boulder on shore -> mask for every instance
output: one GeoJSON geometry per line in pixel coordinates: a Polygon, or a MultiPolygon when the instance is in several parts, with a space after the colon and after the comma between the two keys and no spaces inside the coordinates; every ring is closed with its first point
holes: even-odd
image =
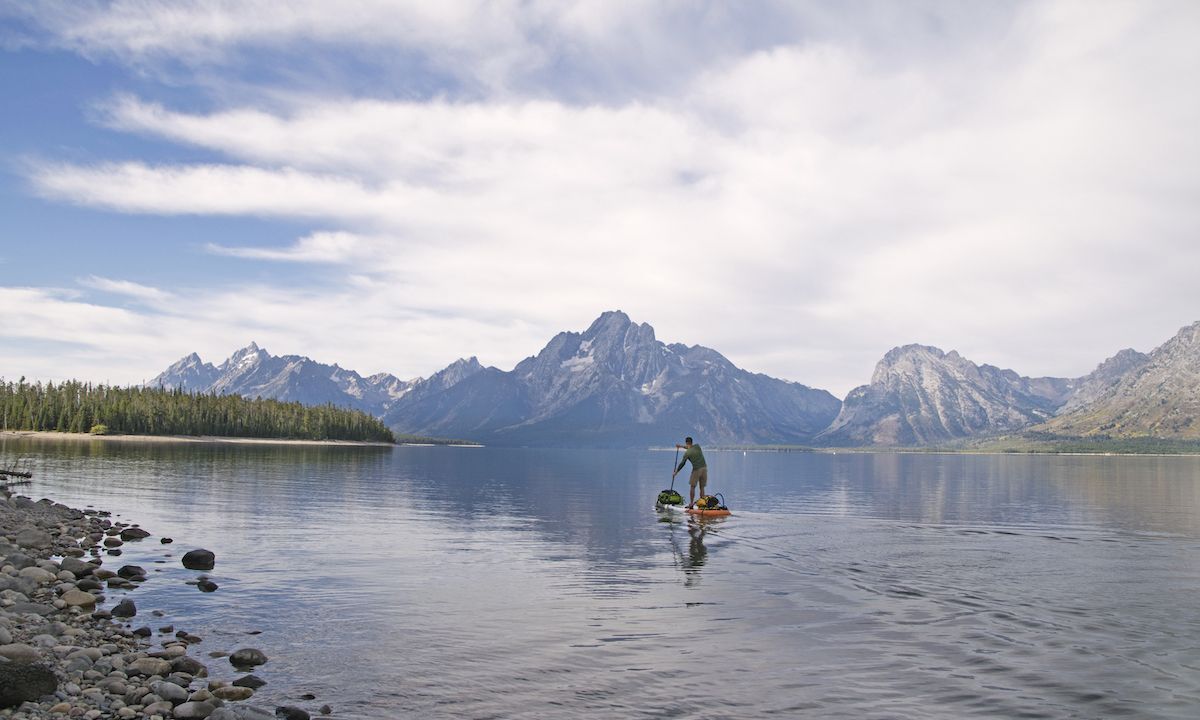
{"type": "Polygon", "coordinates": [[[138,527],[128,527],[120,531],[120,538],[127,541],[132,540],[142,539],[150,536],[150,533],[138,527]]]}
{"type": "Polygon", "coordinates": [[[58,688],[58,680],[53,670],[39,663],[13,662],[0,663],[0,708],[11,708],[20,706],[23,702],[34,702],[43,697],[54,694],[58,688]]]}
{"type": "Polygon", "coordinates": [[[268,661],[267,656],[260,650],[253,648],[243,648],[234,652],[230,657],[231,664],[238,667],[251,667],[264,664],[268,661]]]}
{"type": "Polygon", "coordinates": [[[50,534],[40,529],[31,527],[23,529],[16,534],[15,539],[17,545],[22,548],[39,549],[49,548],[53,543],[53,539],[50,534]]]}
{"type": "Polygon", "coordinates": [[[183,566],[188,569],[203,570],[210,570],[214,568],[215,564],[215,553],[204,549],[196,549],[185,553],[182,559],[183,566]]]}

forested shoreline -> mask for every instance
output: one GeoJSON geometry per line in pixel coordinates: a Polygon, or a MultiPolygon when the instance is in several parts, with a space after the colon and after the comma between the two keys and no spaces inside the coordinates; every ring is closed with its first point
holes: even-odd
{"type": "Polygon", "coordinates": [[[226,437],[395,442],[392,432],[376,418],[361,412],[328,405],[313,406],[267,399],[249,399],[235,395],[192,394],[183,390],[141,387],[119,387],[74,381],[58,383],[27,383],[22,377],[17,383],[0,380],[0,429],[105,434],[216,436],[226,437]]]}

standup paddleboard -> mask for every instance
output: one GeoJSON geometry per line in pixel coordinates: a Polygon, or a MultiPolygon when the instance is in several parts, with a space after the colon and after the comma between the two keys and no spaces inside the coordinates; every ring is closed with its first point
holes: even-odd
{"type": "Polygon", "coordinates": [[[665,510],[703,517],[717,517],[728,516],[732,514],[730,510],[726,508],[722,509],[712,509],[688,508],[682,505],[670,505],[656,504],[656,508],[660,510],[665,510]]]}

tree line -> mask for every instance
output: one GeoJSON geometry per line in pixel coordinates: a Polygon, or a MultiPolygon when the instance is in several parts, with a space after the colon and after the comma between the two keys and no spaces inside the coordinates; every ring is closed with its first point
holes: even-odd
{"type": "Polygon", "coordinates": [[[151,435],[174,435],[395,442],[392,432],[378,419],[363,412],[327,405],[313,406],[260,398],[250,399],[235,395],[194,394],[183,390],[145,387],[119,387],[72,381],[57,383],[27,383],[23,377],[16,383],[0,380],[0,422],[4,430],[20,430],[151,435]]]}

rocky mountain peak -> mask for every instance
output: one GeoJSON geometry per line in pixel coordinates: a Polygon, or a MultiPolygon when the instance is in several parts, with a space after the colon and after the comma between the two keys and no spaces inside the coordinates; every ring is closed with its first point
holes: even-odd
{"type": "Polygon", "coordinates": [[[1184,327],[1171,339],[1159,349],[1172,351],[1179,349],[1190,352],[1194,352],[1196,348],[1200,348],[1200,321],[1184,327]]]}
{"type": "Polygon", "coordinates": [[[603,312],[583,333],[584,338],[594,337],[603,334],[608,334],[625,331],[632,323],[628,315],[619,310],[603,312]]]}
{"type": "Polygon", "coordinates": [[[147,384],[152,387],[179,388],[193,392],[206,390],[219,373],[216,367],[203,362],[198,354],[194,352],[177,361],[147,384]]]}
{"type": "Polygon", "coordinates": [[[222,370],[232,367],[243,367],[252,363],[255,361],[270,358],[269,353],[259,347],[253,340],[250,344],[234,353],[220,366],[222,370]]]}
{"type": "Polygon", "coordinates": [[[1124,350],[1103,363],[1084,380],[1081,389],[1054,419],[1039,428],[1058,434],[1077,436],[1103,435],[1107,436],[1200,439],[1200,336],[1200,321],[1184,327],[1173,337],[1146,356],[1131,350],[1124,350]]]}
{"type": "Polygon", "coordinates": [[[988,365],[977,365],[954,351],[947,353],[935,347],[913,344],[891,349],[877,365],[870,385],[857,388],[848,395],[837,419],[818,438],[828,444],[867,445],[926,445],[972,436],[1016,429],[1048,418],[1068,395],[1073,381],[1059,378],[1025,378],[1012,371],[988,365]]]}
{"type": "Polygon", "coordinates": [[[484,369],[482,365],[474,355],[468,358],[461,358],[455,361],[445,368],[437,373],[436,375],[453,384],[462,380],[471,375],[484,369]]]}
{"type": "Polygon", "coordinates": [[[384,420],[399,432],[478,439],[491,444],[568,444],[629,446],[659,443],[691,433],[711,442],[805,442],[831,421],[841,404],[829,393],[738,369],[718,352],[698,346],[666,345],[658,340],[651,325],[634,323],[623,311],[604,312],[583,332],[560,332],[537,355],[524,359],[510,373],[488,368],[435,395],[417,389],[399,401],[384,420]]]}

